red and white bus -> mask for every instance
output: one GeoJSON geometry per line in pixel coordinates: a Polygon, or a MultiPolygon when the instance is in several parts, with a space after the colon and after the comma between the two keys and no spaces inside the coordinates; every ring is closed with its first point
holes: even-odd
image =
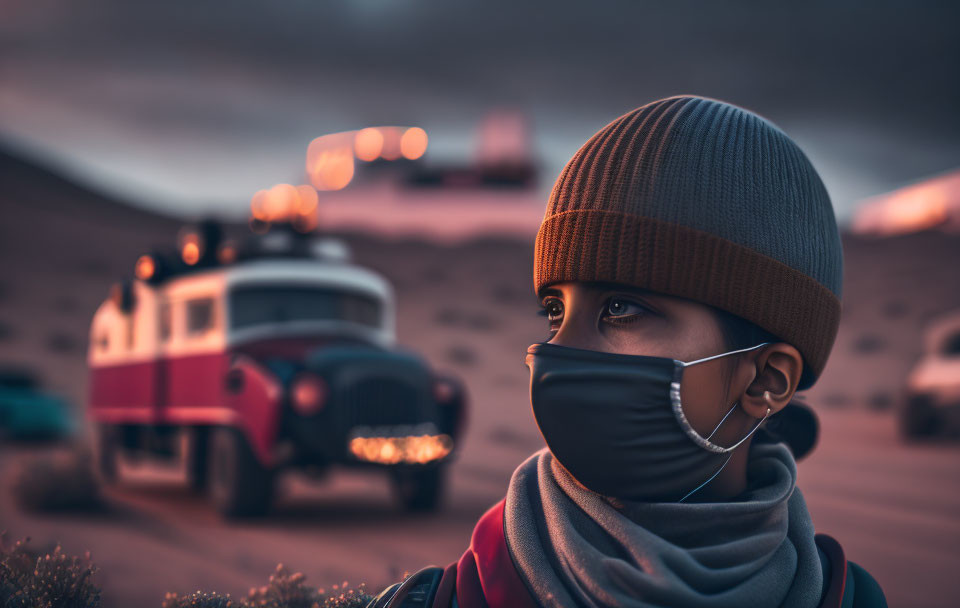
{"type": "Polygon", "coordinates": [[[252,235],[239,250],[221,239],[218,227],[208,223],[182,237],[179,255],[149,254],[136,262],[137,279],[118,285],[93,316],[88,357],[90,372],[89,415],[97,427],[99,472],[109,481],[117,477],[117,456],[150,454],[184,459],[191,486],[209,491],[216,506],[227,516],[260,515],[269,507],[276,472],[288,467],[369,466],[387,469],[401,502],[409,509],[436,508],[444,485],[444,472],[457,444],[465,417],[465,393],[457,378],[438,375],[416,354],[395,348],[394,296],[389,282],[372,270],[350,263],[344,246],[337,241],[305,235],[281,226],[264,235],[252,235]]]}

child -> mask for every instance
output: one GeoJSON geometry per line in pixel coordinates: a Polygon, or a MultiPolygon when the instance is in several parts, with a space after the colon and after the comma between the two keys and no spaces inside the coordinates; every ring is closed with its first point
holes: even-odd
{"type": "Polygon", "coordinates": [[[444,568],[428,567],[383,591],[369,606],[497,607],[568,606],[790,606],[887,606],[880,586],[831,538],[817,533],[796,482],[796,463],[815,443],[818,423],[810,410],[793,401],[796,392],[813,386],[824,367],[836,335],[841,309],[842,251],[831,203],[817,172],[794,142],[768,121],[737,106],[693,95],[659,100],[621,116],[592,137],[567,164],[553,188],[535,246],[534,281],[550,329],[550,340],[528,348],[532,411],[547,445],[516,468],[504,498],[480,519],[464,557],[444,568]]]}

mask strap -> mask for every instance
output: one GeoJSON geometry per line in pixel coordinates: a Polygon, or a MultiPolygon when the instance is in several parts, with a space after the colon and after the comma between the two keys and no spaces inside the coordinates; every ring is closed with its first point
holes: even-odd
{"type": "Polygon", "coordinates": [[[755,350],[769,344],[768,341],[754,346],[715,355],[697,360],[686,362],[675,360],[674,377],[670,387],[670,398],[673,411],[685,433],[700,447],[714,453],[726,453],[738,447],[750,434],[733,446],[725,447],[712,443],[710,439],[740,402],[735,403],[733,407],[728,411],[709,437],[705,438],[694,429],[687,419],[682,407],[680,394],[683,372],[686,367],[731,355],[755,350]]]}
{"type": "Polygon", "coordinates": [[[686,367],[705,362],[731,355],[751,351],[770,344],[770,342],[764,342],[754,346],[732,351],[726,352],[692,361],[686,362],[678,362],[684,367],[686,367]]]}
{"type": "MultiPolygon", "coordinates": [[[[730,460],[733,454],[733,450],[740,445],[755,432],[768,416],[772,410],[768,407],[764,417],[740,440],[728,448],[729,454],[721,467],[706,480],[689,492],[677,502],[683,502],[693,494],[702,488],[715,478],[720,473],[730,460]]],[[[724,417],[707,439],[709,439],[719,428],[722,423],[739,404],[738,401],[724,417]]]]}
{"type": "Polygon", "coordinates": [[[714,473],[705,481],[689,492],[682,498],[678,502],[682,503],[693,494],[702,488],[715,478],[723,469],[725,467],[732,457],[732,453],[731,452],[719,469],[714,473]]]}
{"type": "Polygon", "coordinates": [[[739,404],[739,400],[732,406],[713,430],[705,439],[710,440],[717,431],[722,425],[729,416],[736,408],[739,404]]]}

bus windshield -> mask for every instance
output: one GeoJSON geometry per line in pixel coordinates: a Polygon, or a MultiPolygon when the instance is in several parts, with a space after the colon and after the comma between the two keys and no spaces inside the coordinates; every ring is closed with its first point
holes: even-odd
{"type": "Polygon", "coordinates": [[[372,327],[379,327],[381,322],[381,306],[379,301],[371,296],[354,292],[319,287],[255,285],[234,287],[229,298],[230,326],[235,329],[259,325],[301,321],[330,320],[350,321],[372,327]]]}

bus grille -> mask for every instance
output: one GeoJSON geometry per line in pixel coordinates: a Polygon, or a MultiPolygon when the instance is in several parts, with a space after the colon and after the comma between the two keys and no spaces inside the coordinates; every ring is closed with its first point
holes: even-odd
{"type": "Polygon", "coordinates": [[[345,430],[358,426],[376,426],[415,424],[422,421],[419,405],[419,392],[416,386],[399,379],[387,377],[371,377],[359,381],[345,388],[342,402],[345,430]]]}

